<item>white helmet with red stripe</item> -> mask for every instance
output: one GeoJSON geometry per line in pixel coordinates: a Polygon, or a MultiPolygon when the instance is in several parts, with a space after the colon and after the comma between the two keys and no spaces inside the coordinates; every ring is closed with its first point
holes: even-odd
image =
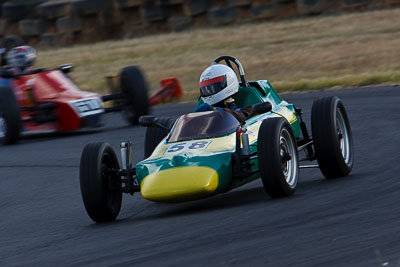
{"type": "Polygon", "coordinates": [[[200,88],[200,95],[204,103],[211,105],[213,105],[228,98],[239,91],[239,85],[237,77],[234,71],[229,67],[225,65],[219,64],[213,64],[204,71],[201,75],[199,84],[200,88]]]}

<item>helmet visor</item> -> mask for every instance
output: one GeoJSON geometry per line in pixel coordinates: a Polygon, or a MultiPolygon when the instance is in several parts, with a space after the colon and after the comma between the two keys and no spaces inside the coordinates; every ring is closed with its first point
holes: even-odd
{"type": "Polygon", "coordinates": [[[221,91],[227,87],[227,80],[226,75],[222,75],[224,76],[219,76],[211,79],[202,81],[199,83],[200,89],[200,93],[201,97],[207,97],[215,94],[221,91]]]}

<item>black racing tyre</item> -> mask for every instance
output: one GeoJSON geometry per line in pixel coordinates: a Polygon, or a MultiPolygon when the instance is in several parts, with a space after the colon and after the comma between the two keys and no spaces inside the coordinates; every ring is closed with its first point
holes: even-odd
{"type": "Polygon", "coordinates": [[[148,115],[149,113],[148,88],[144,76],[138,67],[134,66],[129,66],[122,69],[121,73],[121,77],[120,84],[122,92],[128,94],[128,99],[125,104],[127,105],[123,110],[123,114],[127,121],[134,125],[138,123],[139,116],[148,115]]]}
{"type": "Polygon", "coordinates": [[[352,134],[350,124],[346,110],[343,104],[337,96],[321,97],[313,102],[311,118],[313,141],[314,139],[315,155],[321,171],[327,179],[347,176],[351,171],[354,160],[354,156],[352,134]]]}
{"type": "Polygon", "coordinates": [[[19,3],[15,1],[13,2],[9,1],[2,4],[2,18],[9,20],[16,21],[26,18],[29,12],[29,5],[25,3],[19,3]]]}
{"type": "Polygon", "coordinates": [[[120,177],[109,171],[110,169],[119,170],[119,163],[114,151],[108,143],[90,143],[85,146],[81,155],[80,168],[80,182],[81,194],[87,214],[94,222],[99,223],[113,221],[118,215],[120,211],[122,199],[121,182],[120,177]]]}
{"type": "Polygon", "coordinates": [[[56,26],[59,33],[68,33],[77,32],[81,31],[83,27],[83,23],[81,18],[79,17],[61,17],[56,20],[56,26]]]}
{"type": "Polygon", "coordinates": [[[23,36],[29,37],[32,36],[39,36],[45,32],[47,28],[47,24],[43,21],[39,20],[21,20],[19,23],[19,33],[23,36]]]}
{"type": "MultiPolygon", "coordinates": [[[[145,135],[144,156],[146,158],[150,157],[154,150],[163,138],[164,138],[168,135],[169,131],[163,128],[155,127],[147,127],[145,135]]],[[[163,125],[167,125],[171,129],[174,123],[174,120],[170,118],[159,118],[159,122],[163,125]]]]}
{"type": "Polygon", "coordinates": [[[140,1],[134,0],[116,0],[116,5],[117,7],[122,9],[124,8],[139,7],[142,3],[140,1]]]}
{"type": "Polygon", "coordinates": [[[208,20],[214,25],[223,25],[228,24],[234,21],[236,18],[238,14],[237,10],[233,7],[217,7],[219,8],[214,8],[209,10],[207,14],[208,20]]]}
{"type": "Polygon", "coordinates": [[[313,15],[322,13],[327,7],[330,1],[326,0],[298,0],[296,1],[297,11],[302,15],[313,15]]]}
{"type": "Polygon", "coordinates": [[[193,25],[193,21],[194,21],[192,17],[175,17],[177,18],[172,18],[168,19],[168,23],[171,30],[176,31],[181,31],[189,28],[193,25]]]}
{"type": "Polygon", "coordinates": [[[11,49],[15,47],[24,45],[27,43],[22,38],[16,35],[11,35],[5,37],[0,44],[1,49],[2,48],[5,48],[7,52],[11,49]]]}
{"type": "Polygon", "coordinates": [[[19,139],[21,128],[21,117],[18,103],[15,95],[13,91],[10,87],[0,87],[0,142],[4,144],[4,145],[15,144],[19,139]]]}
{"type": "Polygon", "coordinates": [[[192,0],[188,0],[184,2],[184,7],[183,5],[185,15],[188,16],[193,16],[201,14],[206,13],[210,5],[210,1],[204,1],[192,0]]]}
{"type": "Polygon", "coordinates": [[[281,5],[278,3],[274,1],[274,2],[263,3],[257,4],[252,5],[251,9],[253,17],[260,19],[267,19],[272,18],[278,16],[281,11],[281,5]]]}
{"type": "Polygon", "coordinates": [[[114,1],[102,0],[76,0],[72,1],[72,8],[73,12],[81,16],[93,14],[95,14],[109,7],[109,3],[111,3],[114,1]]]}
{"type": "Polygon", "coordinates": [[[253,1],[251,0],[228,0],[228,4],[231,6],[238,7],[249,6],[251,5],[253,1]]]}
{"type": "Polygon", "coordinates": [[[272,198],[276,198],[290,196],[295,192],[299,177],[299,160],[296,142],[291,126],[285,118],[271,118],[263,121],[260,127],[258,138],[258,157],[260,173],[263,184],[266,191],[272,198]]]}
{"type": "Polygon", "coordinates": [[[167,12],[166,8],[163,7],[149,1],[145,4],[141,6],[140,10],[140,14],[141,16],[145,21],[152,22],[160,21],[166,18],[167,14],[167,12]]]}
{"type": "Polygon", "coordinates": [[[50,20],[65,16],[68,14],[69,6],[70,8],[70,3],[66,1],[61,1],[63,2],[57,1],[59,2],[45,2],[38,5],[36,9],[41,18],[50,20]]]}

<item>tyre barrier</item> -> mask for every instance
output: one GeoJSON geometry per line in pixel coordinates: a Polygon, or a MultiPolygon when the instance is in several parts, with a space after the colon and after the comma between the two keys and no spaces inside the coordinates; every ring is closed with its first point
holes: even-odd
{"type": "Polygon", "coordinates": [[[158,6],[152,3],[150,3],[140,7],[140,14],[142,19],[146,21],[153,22],[154,22],[162,20],[166,18],[166,14],[165,9],[164,9],[160,6],[158,6]]]}
{"type": "Polygon", "coordinates": [[[42,45],[49,46],[55,46],[59,43],[60,39],[60,38],[59,34],[55,34],[54,33],[50,34],[44,34],[40,36],[40,42],[42,45]]]}
{"type": "Polygon", "coordinates": [[[253,1],[251,0],[228,0],[228,4],[231,6],[236,7],[240,7],[247,6],[251,5],[253,1]]]}
{"type": "Polygon", "coordinates": [[[357,7],[365,5],[368,3],[368,0],[341,0],[341,2],[342,6],[347,7],[357,7]]]}
{"type": "Polygon", "coordinates": [[[20,35],[25,36],[37,36],[42,34],[46,31],[47,25],[44,21],[40,20],[21,20],[19,23],[19,29],[20,35]]]}
{"type": "Polygon", "coordinates": [[[144,36],[148,34],[172,31],[180,31],[194,27],[205,27],[215,25],[224,25],[239,22],[246,22],[259,19],[270,20],[279,20],[283,18],[293,17],[292,18],[311,15],[344,11],[358,11],[368,9],[377,9],[400,5],[400,0],[342,0],[338,1],[320,0],[203,0],[67,0],[48,1],[43,0],[9,1],[2,2],[2,16],[0,20],[0,37],[8,34],[21,35],[25,37],[32,37],[31,41],[36,42],[43,39],[43,43],[53,43],[58,40],[62,43],[70,35],[62,36],[66,34],[79,32],[83,34],[74,35],[74,42],[81,42],[88,36],[88,32],[92,32],[93,41],[111,38],[144,36]],[[54,38],[52,34],[58,34],[60,38],[54,38]],[[42,38],[35,38],[41,35],[47,35],[42,38]]]}
{"type": "Polygon", "coordinates": [[[26,4],[22,3],[6,2],[2,5],[2,17],[5,19],[13,21],[18,20],[20,20],[26,18],[28,14],[28,10],[26,4]]]}
{"type": "Polygon", "coordinates": [[[182,4],[187,0],[158,0],[158,3],[163,6],[175,5],[182,4]]]}
{"type": "Polygon", "coordinates": [[[59,33],[67,33],[81,31],[82,29],[82,20],[78,17],[64,17],[57,19],[56,24],[57,29],[59,33]]]}
{"type": "Polygon", "coordinates": [[[70,5],[69,1],[61,1],[59,2],[49,2],[40,4],[37,8],[37,12],[41,18],[49,20],[54,19],[65,16],[68,14],[69,9],[70,5]]]}
{"type": "Polygon", "coordinates": [[[208,11],[209,7],[209,2],[207,1],[200,1],[194,0],[185,1],[185,2],[183,6],[183,9],[186,16],[194,16],[205,13],[208,11]]]}
{"type": "Polygon", "coordinates": [[[146,28],[147,24],[144,22],[140,21],[138,22],[132,22],[124,23],[122,29],[125,38],[132,38],[145,35],[146,33],[146,28]]]}
{"type": "Polygon", "coordinates": [[[72,11],[76,14],[82,16],[88,15],[95,14],[105,9],[111,2],[108,0],[73,0],[72,3],[72,11]]]}
{"type": "Polygon", "coordinates": [[[20,36],[12,35],[8,35],[4,37],[0,44],[0,48],[4,48],[6,49],[6,53],[11,49],[17,46],[21,46],[26,44],[26,41],[22,38],[20,36]]]}
{"type": "Polygon", "coordinates": [[[266,4],[253,5],[252,8],[252,16],[258,19],[267,19],[272,18],[278,15],[280,11],[280,5],[279,5],[275,3],[264,3],[266,4]]]}
{"type": "Polygon", "coordinates": [[[296,3],[298,12],[302,15],[313,15],[322,13],[326,8],[329,1],[327,0],[297,0],[296,3]]]}
{"type": "Polygon", "coordinates": [[[238,13],[236,9],[232,7],[221,7],[219,8],[215,8],[210,10],[207,15],[209,21],[214,25],[223,25],[231,23],[235,21],[237,14],[238,13]]]}
{"type": "Polygon", "coordinates": [[[191,17],[178,17],[176,18],[170,18],[168,21],[168,23],[172,31],[181,31],[185,30],[189,28],[193,25],[193,18],[191,17]]]}
{"type": "Polygon", "coordinates": [[[124,8],[139,7],[144,2],[141,0],[117,0],[115,1],[118,8],[124,8]]]}

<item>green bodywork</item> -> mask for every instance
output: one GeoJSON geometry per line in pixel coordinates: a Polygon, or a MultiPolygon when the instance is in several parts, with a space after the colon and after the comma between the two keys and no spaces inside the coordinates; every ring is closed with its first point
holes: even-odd
{"type": "MultiPolygon", "coordinates": [[[[149,158],[137,163],[136,170],[137,179],[139,184],[150,174],[163,170],[173,168],[189,166],[200,166],[212,168],[218,173],[218,187],[211,195],[225,192],[259,178],[258,173],[243,179],[233,179],[232,155],[235,153],[235,132],[225,136],[212,138],[207,139],[215,143],[222,142],[227,142],[226,146],[219,151],[213,150],[212,151],[204,150],[192,152],[185,151],[181,153],[164,155],[161,150],[164,147],[171,144],[164,139],[149,158]]],[[[239,92],[234,95],[236,106],[243,107],[267,101],[272,104],[272,111],[267,113],[251,117],[246,122],[246,126],[249,131],[250,143],[250,148],[251,152],[257,152],[257,136],[262,120],[274,117],[285,117],[289,122],[296,138],[300,138],[301,133],[299,119],[296,113],[293,105],[283,101],[268,81],[257,81],[249,82],[250,87],[240,87],[239,92]],[[250,136],[251,132],[254,135],[250,136]]],[[[254,158],[251,170],[258,170],[258,160],[254,158]]],[[[197,106],[203,103],[200,97],[197,106]]],[[[197,199],[205,196],[194,198],[197,199]]]]}
{"type": "MultiPolygon", "coordinates": [[[[261,80],[257,81],[249,81],[250,87],[240,87],[239,92],[233,95],[235,102],[238,107],[243,107],[250,106],[257,103],[265,102],[269,102],[272,104],[273,108],[271,113],[278,113],[284,108],[288,109],[297,116],[293,104],[289,104],[280,97],[276,91],[272,86],[267,80],[261,80]]],[[[296,123],[291,124],[292,129],[296,138],[300,137],[300,125],[298,119],[296,123]]],[[[247,126],[255,121],[251,118],[246,121],[247,126]]],[[[204,102],[199,98],[197,103],[196,108],[204,102]]]]}

